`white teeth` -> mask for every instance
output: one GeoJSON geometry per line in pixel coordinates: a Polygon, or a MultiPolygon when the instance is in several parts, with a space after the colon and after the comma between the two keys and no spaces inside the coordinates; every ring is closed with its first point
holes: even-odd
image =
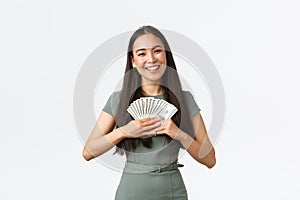
{"type": "Polygon", "coordinates": [[[146,67],[146,70],[151,71],[153,71],[159,68],[161,66],[159,65],[152,67],[146,67]]]}

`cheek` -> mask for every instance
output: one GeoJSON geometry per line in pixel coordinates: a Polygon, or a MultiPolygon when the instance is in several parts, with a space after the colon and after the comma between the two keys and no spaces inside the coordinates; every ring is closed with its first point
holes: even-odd
{"type": "Polygon", "coordinates": [[[165,73],[167,66],[165,65],[163,65],[161,70],[163,74],[164,73],[165,73]]]}
{"type": "Polygon", "coordinates": [[[144,60],[142,59],[136,59],[134,63],[138,66],[141,66],[144,62],[144,60]]]}
{"type": "Polygon", "coordinates": [[[161,63],[167,64],[165,63],[167,63],[166,58],[166,56],[167,55],[163,54],[158,57],[161,63]]]}

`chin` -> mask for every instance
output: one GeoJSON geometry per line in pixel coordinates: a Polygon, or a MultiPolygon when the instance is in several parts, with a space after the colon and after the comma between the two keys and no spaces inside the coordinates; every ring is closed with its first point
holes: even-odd
{"type": "Polygon", "coordinates": [[[156,74],[158,75],[148,76],[144,76],[144,79],[148,81],[156,82],[160,82],[158,81],[162,80],[163,76],[163,74],[160,75],[156,74]]]}

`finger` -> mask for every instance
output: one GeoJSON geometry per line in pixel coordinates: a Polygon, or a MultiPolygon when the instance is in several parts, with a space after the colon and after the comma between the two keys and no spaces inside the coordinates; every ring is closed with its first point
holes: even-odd
{"type": "Polygon", "coordinates": [[[149,131],[148,132],[144,132],[142,136],[146,136],[150,137],[158,135],[155,133],[157,132],[149,131]]]}
{"type": "Polygon", "coordinates": [[[164,129],[153,129],[153,132],[156,134],[154,135],[158,135],[162,133],[160,132],[164,129]]]}
{"type": "Polygon", "coordinates": [[[160,124],[156,129],[155,127],[155,131],[159,131],[166,128],[164,127],[162,122],[160,120],[159,124],[160,124]]]}
{"type": "Polygon", "coordinates": [[[161,128],[166,128],[166,121],[162,120],[161,123],[161,128]]]}
{"type": "Polygon", "coordinates": [[[145,118],[138,120],[142,123],[147,122],[151,120],[151,118],[145,118]]]}
{"type": "Polygon", "coordinates": [[[161,126],[158,127],[153,130],[156,131],[160,131],[165,129],[165,127],[161,126]]]}
{"type": "Polygon", "coordinates": [[[151,118],[151,120],[143,122],[142,125],[143,126],[148,126],[156,123],[162,120],[159,118],[151,118]]]}
{"type": "Polygon", "coordinates": [[[149,130],[153,131],[153,129],[158,129],[156,128],[162,129],[160,128],[161,126],[161,122],[159,121],[151,125],[145,126],[143,127],[143,131],[151,131],[149,130]]]}
{"type": "Polygon", "coordinates": [[[164,120],[162,120],[162,126],[165,126],[166,125],[168,121],[167,122],[168,119],[164,120]]]}
{"type": "Polygon", "coordinates": [[[143,135],[149,136],[149,137],[153,136],[157,136],[158,134],[156,130],[154,129],[149,131],[143,132],[143,135]]]}
{"type": "Polygon", "coordinates": [[[156,134],[165,134],[166,133],[166,129],[164,129],[156,131],[156,134]]]}

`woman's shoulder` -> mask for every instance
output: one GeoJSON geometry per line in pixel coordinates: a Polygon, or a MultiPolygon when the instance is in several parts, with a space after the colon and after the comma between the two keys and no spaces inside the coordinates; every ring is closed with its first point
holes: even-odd
{"type": "Polygon", "coordinates": [[[111,93],[107,100],[107,103],[111,103],[114,102],[114,103],[119,101],[120,97],[121,91],[115,91],[111,93]]]}
{"type": "Polygon", "coordinates": [[[121,91],[115,91],[111,93],[110,97],[112,97],[119,98],[121,93],[121,91]]]}
{"type": "Polygon", "coordinates": [[[104,111],[114,116],[115,116],[117,107],[118,103],[119,105],[121,91],[115,91],[111,93],[103,109],[103,111],[104,111]]]}
{"type": "Polygon", "coordinates": [[[186,98],[191,98],[192,97],[193,99],[193,95],[190,91],[186,90],[182,90],[183,97],[186,98]]]}
{"type": "Polygon", "coordinates": [[[198,105],[195,99],[193,94],[189,91],[182,91],[183,97],[185,101],[187,106],[188,106],[189,111],[192,115],[200,111],[201,111],[201,110],[198,105]]]}

